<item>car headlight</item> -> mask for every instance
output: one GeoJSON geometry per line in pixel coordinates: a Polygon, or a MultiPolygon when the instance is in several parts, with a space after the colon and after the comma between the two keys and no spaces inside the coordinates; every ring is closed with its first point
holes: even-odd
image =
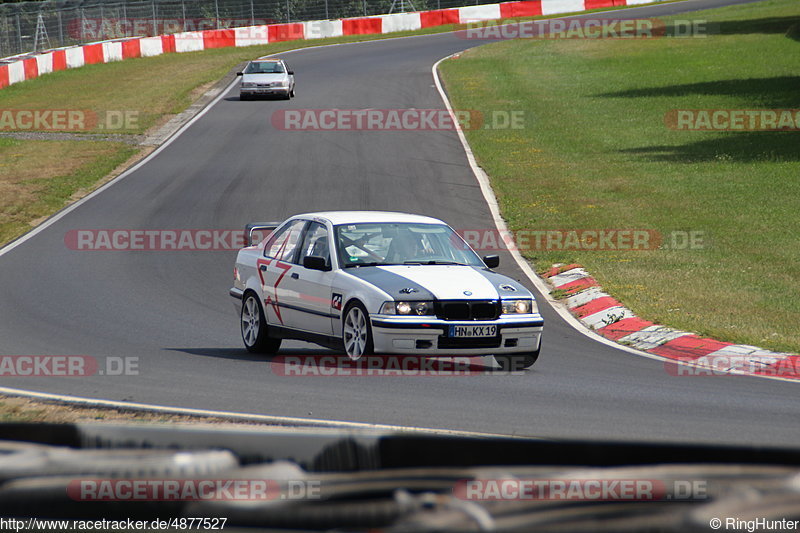
{"type": "Polygon", "coordinates": [[[383,304],[380,310],[380,314],[385,314],[413,316],[433,315],[433,302],[429,301],[401,301],[397,302],[391,301],[383,304]]]}
{"type": "Polygon", "coordinates": [[[289,85],[288,79],[287,81],[282,81],[277,83],[276,85],[282,87],[288,87],[289,85]]]}
{"type": "Polygon", "coordinates": [[[258,84],[251,82],[243,82],[241,85],[241,87],[246,88],[252,88],[256,86],[258,84]]]}
{"type": "Polygon", "coordinates": [[[534,299],[507,299],[502,301],[502,314],[529,314],[538,312],[538,307],[534,299]]]}

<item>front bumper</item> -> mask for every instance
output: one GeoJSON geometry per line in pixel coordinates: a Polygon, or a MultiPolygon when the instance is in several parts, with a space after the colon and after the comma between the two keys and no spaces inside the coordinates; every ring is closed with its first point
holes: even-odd
{"type": "Polygon", "coordinates": [[[291,89],[288,87],[257,87],[255,88],[240,88],[240,95],[255,96],[282,95],[287,95],[291,89]]]}
{"type": "Polygon", "coordinates": [[[371,315],[372,332],[375,353],[433,355],[474,355],[528,353],[538,351],[544,322],[540,314],[528,314],[526,315],[503,315],[496,320],[484,321],[449,321],[430,316],[371,315]],[[492,337],[450,337],[450,326],[493,326],[497,326],[497,335],[492,337]]]}

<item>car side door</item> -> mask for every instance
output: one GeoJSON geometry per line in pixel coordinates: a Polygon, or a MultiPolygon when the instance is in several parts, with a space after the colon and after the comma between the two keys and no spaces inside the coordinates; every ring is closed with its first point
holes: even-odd
{"type": "Polygon", "coordinates": [[[292,283],[295,279],[291,276],[301,269],[297,263],[297,257],[307,220],[297,219],[276,230],[265,245],[263,255],[257,261],[258,273],[261,285],[264,311],[267,322],[274,326],[290,327],[291,323],[297,322],[296,318],[291,316],[293,312],[290,306],[291,296],[296,290],[292,283]]]}
{"type": "Polygon", "coordinates": [[[296,291],[286,297],[294,312],[290,316],[298,322],[290,324],[292,328],[324,335],[332,335],[332,320],[341,314],[341,295],[336,298],[332,293],[333,272],[330,243],[331,239],[328,229],[324,223],[317,221],[311,221],[305,230],[297,261],[299,265],[297,271],[292,273],[292,286],[296,291]],[[323,260],[324,264],[311,269],[304,266],[305,257],[317,257],[323,260]]]}

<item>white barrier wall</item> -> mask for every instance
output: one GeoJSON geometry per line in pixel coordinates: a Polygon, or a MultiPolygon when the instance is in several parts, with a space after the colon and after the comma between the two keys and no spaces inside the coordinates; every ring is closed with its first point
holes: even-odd
{"type": "Polygon", "coordinates": [[[140,38],[140,46],[141,56],[144,57],[154,56],[162,54],[163,50],[162,40],[161,37],[151,37],[147,38],[140,38]]]}
{"type": "Polygon", "coordinates": [[[542,14],[547,15],[561,13],[585,11],[584,0],[542,0],[541,4],[542,6],[542,14]]]}
{"type": "Polygon", "coordinates": [[[118,42],[107,42],[103,43],[103,52],[104,62],[119,61],[123,59],[122,52],[122,43],[117,41],[118,42]]]}
{"type": "Polygon", "coordinates": [[[75,68],[80,67],[84,65],[84,54],[83,47],[74,47],[72,48],[68,48],[65,50],[66,56],[66,60],[67,68],[75,68]]]}
{"type": "Polygon", "coordinates": [[[176,52],[183,52],[200,51],[204,50],[204,44],[203,33],[198,31],[199,32],[184,32],[175,34],[175,48],[176,52]]]}
{"type": "Polygon", "coordinates": [[[466,23],[471,21],[484,20],[491,20],[501,18],[501,10],[499,4],[488,4],[482,5],[470,6],[459,8],[459,18],[461,23],[466,23]]]}
{"type": "Polygon", "coordinates": [[[382,15],[382,33],[389,33],[399,31],[411,31],[421,29],[421,19],[419,13],[397,13],[399,14],[382,15]]]}
{"type": "Polygon", "coordinates": [[[16,62],[8,64],[8,69],[9,83],[11,84],[20,82],[26,80],[25,76],[24,67],[23,61],[16,61],[16,62]]]}
{"type": "Polygon", "coordinates": [[[263,44],[268,44],[268,30],[266,25],[259,26],[252,26],[240,28],[236,28],[234,34],[235,42],[235,46],[239,47],[244,46],[249,46],[263,44]]]}
{"type": "Polygon", "coordinates": [[[53,58],[52,53],[47,53],[43,54],[35,55],[38,69],[38,75],[50,73],[53,71],[53,58]]]}
{"type": "Polygon", "coordinates": [[[303,22],[305,35],[305,39],[315,39],[333,37],[338,37],[343,35],[343,27],[342,20],[326,20],[324,21],[311,21],[303,22]]]}

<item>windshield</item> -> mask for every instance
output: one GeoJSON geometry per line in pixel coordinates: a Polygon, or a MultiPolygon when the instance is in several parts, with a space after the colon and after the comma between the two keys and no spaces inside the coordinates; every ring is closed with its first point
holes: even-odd
{"type": "Polygon", "coordinates": [[[336,239],[340,262],[343,267],[409,264],[430,264],[483,266],[481,259],[474,253],[458,234],[447,225],[439,224],[397,223],[367,223],[336,226],[336,239]]]}
{"type": "Polygon", "coordinates": [[[260,61],[258,62],[251,62],[248,66],[245,71],[246,74],[259,74],[280,73],[284,73],[284,69],[281,63],[276,61],[260,61]]]}

